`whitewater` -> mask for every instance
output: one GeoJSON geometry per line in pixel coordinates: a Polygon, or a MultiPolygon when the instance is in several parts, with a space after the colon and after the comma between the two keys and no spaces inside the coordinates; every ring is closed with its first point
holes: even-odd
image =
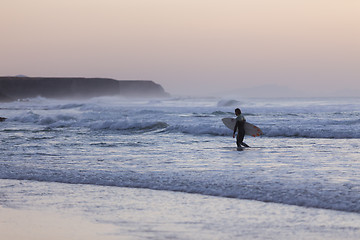
{"type": "MultiPolygon", "coordinates": [[[[2,103],[0,107],[0,117],[7,117],[6,121],[0,123],[1,154],[0,159],[0,205],[14,207],[70,209],[101,222],[108,222],[120,227],[127,221],[125,217],[121,221],[114,212],[119,211],[119,195],[123,204],[120,209],[132,209],[132,217],[137,214],[150,215],[162,207],[153,205],[159,201],[166,206],[168,201],[176,202],[176,207],[193,213],[208,201],[214,209],[220,208],[237,211],[240,203],[249,200],[254,204],[262,204],[263,211],[283,213],[279,208],[296,209],[297,214],[304,212],[315,215],[325,212],[341,217],[343,221],[333,222],[332,226],[351,235],[355,240],[360,234],[360,122],[360,102],[358,98],[235,99],[182,97],[163,99],[128,99],[113,97],[104,97],[85,100],[57,100],[38,97],[21,101],[2,103]],[[223,125],[221,118],[234,117],[234,110],[237,106],[241,109],[247,121],[261,128],[265,135],[257,137],[246,136],[244,141],[252,147],[238,152],[232,132],[223,125]],[[98,193],[112,200],[105,201],[98,193]],[[132,201],[137,201],[140,206],[134,207],[132,201]],[[343,219],[352,219],[348,223],[343,219]]],[[[239,216],[230,215],[228,220],[222,220],[222,227],[209,227],[213,233],[201,236],[202,228],[193,231],[191,236],[207,239],[239,236],[231,235],[236,228],[232,222],[239,216]]],[[[163,222],[153,218],[153,224],[157,225],[149,231],[139,228],[128,227],[127,231],[142,232],[133,239],[149,238],[158,239],[172,238],[156,230],[163,222]]],[[[313,222],[322,237],[321,218],[313,222]]],[[[192,237],[178,232],[173,238],[187,239],[192,237]]],[[[216,217],[210,214],[202,223],[216,217]]],[[[257,237],[252,233],[247,237],[252,238],[257,237]]],[[[136,219],[137,224],[141,225],[141,219],[136,219]]],[[[173,228],[180,227],[174,223],[173,228]]],[[[284,239],[290,236],[285,234],[284,239]]]]}

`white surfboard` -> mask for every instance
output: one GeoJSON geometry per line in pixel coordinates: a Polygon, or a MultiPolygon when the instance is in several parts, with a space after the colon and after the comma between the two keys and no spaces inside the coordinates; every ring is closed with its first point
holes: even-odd
{"type": "MultiPolygon", "coordinates": [[[[263,135],[263,134],[262,130],[258,127],[250,123],[246,122],[245,121],[244,127],[245,131],[245,135],[249,135],[254,137],[258,136],[263,135]]],[[[236,123],[236,119],[234,118],[223,118],[222,120],[225,126],[232,130],[234,130],[235,125],[236,123]]]]}

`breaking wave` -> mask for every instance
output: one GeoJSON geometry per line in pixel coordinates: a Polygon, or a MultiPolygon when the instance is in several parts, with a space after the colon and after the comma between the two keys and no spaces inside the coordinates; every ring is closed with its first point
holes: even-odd
{"type": "Polygon", "coordinates": [[[53,182],[75,184],[82,184],[136,188],[173,191],[223,197],[262,201],[309,207],[328,209],[360,213],[360,201],[357,193],[354,189],[357,184],[337,185],[332,185],[332,191],[328,191],[326,188],[321,186],[309,188],[305,180],[296,182],[280,183],[275,179],[272,181],[265,180],[260,177],[244,180],[242,176],[225,175],[220,172],[186,172],[182,171],[176,172],[167,172],[159,171],[143,173],[139,173],[125,170],[83,170],[67,169],[66,171],[46,169],[34,169],[30,172],[25,169],[17,169],[13,167],[7,171],[0,172],[0,179],[31,180],[49,182],[53,182]]]}

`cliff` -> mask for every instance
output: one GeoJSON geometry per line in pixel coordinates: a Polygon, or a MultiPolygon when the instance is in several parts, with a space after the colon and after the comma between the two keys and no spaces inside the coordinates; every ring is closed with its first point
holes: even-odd
{"type": "Polygon", "coordinates": [[[132,81],[128,80],[118,80],[106,78],[57,78],[21,77],[0,77],[0,101],[13,101],[19,99],[30,98],[40,96],[48,98],[88,98],[102,96],[114,96],[137,97],[165,97],[170,95],[165,92],[161,85],[157,84],[152,81],[142,80],[136,80],[132,81]]]}

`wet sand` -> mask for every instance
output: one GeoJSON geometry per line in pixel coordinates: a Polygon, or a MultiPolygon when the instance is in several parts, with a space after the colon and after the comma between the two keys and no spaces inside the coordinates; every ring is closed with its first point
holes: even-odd
{"type": "MultiPolygon", "coordinates": [[[[72,240],[76,240],[85,239],[89,240],[102,239],[106,240],[119,239],[119,236],[110,235],[114,232],[115,228],[113,225],[107,224],[94,223],[89,221],[84,218],[67,214],[62,214],[54,212],[6,208],[0,206],[0,239],[5,240],[65,240],[63,239],[72,240]]],[[[121,239],[127,239],[124,235],[121,239]]]]}

